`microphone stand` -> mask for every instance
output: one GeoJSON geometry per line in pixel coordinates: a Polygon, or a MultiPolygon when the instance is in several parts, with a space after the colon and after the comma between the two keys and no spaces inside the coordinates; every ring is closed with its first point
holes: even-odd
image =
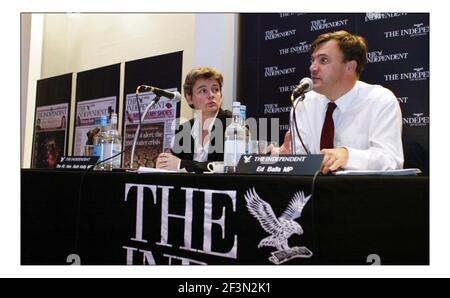
{"type": "MultiPolygon", "coordinates": [[[[133,169],[133,165],[135,148],[136,144],[140,134],[141,125],[144,120],[146,115],[150,108],[154,105],[160,100],[160,96],[157,95],[148,105],[145,109],[140,120],[138,124],[138,127],[135,134],[132,147],[130,162],[130,169],[133,169]]],[[[139,102],[136,103],[139,105],[139,102]]]]}
{"type": "Polygon", "coordinates": [[[290,113],[290,122],[291,140],[291,154],[295,155],[295,147],[296,149],[295,142],[295,138],[294,131],[295,133],[294,126],[295,117],[294,115],[297,101],[298,102],[300,98],[299,96],[298,98],[293,101],[292,107],[290,113]]]}

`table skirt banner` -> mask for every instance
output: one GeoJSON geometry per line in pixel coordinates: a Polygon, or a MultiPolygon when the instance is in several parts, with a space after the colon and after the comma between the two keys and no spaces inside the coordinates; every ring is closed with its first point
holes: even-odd
{"type": "Polygon", "coordinates": [[[428,177],[350,177],[318,176],[313,187],[313,177],[307,176],[296,177],[290,176],[209,174],[210,175],[160,173],[142,174],[118,172],[90,172],[83,177],[83,173],[53,170],[22,170],[21,224],[21,264],[59,264],[80,263],[86,265],[269,265],[356,264],[429,265],[429,204],[428,177]]]}

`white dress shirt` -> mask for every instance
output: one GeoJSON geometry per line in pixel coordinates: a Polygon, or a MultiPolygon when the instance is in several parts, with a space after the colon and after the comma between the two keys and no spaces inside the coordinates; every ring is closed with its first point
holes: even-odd
{"type": "MultiPolygon", "coordinates": [[[[335,128],[334,139],[334,148],[343,147],[347,148],[349,155],[348,164],[342,168],[348,170],[379,170],[402,169],[404,160],[401,135],[402,129],[402,117],[400,107],[396,97],[391,91],[379,85],[371,85],[358,80],[353,88],[343,96],[334,101],[337,106],[333,114],[333,119],[335,128]]],[[[311,91],[306,94],[304,101],[299,103],[296,111],[297,123],[303,142],[311,154],[320,154],[320,140],[322,128],[329,100],[321,94],[311,91]]],[[[295,138],[296,154],[307,154],[298,138],[294,126],[292,134],[295,138]]]]}
{"type": "Polygon", "coordinates": [[[193,160],[200,162],[206,162],[208,159],[208,154],[210,142],[209,143],[212,128],[214,124],[218,111],[214,117],[215,118],[206,119],[205,125],[208,125],[207,129],[208,133],[206,137],[205,142],[203,143],[201,131],[200,129],[201,121],[199,114],[195,110],[194,115],[194,123],[191,132],[191,134],[194,140],[194,149],[193,160]]]}

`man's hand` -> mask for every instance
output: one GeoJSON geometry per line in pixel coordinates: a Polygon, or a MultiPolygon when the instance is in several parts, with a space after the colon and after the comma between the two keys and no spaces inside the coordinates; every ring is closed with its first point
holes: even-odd
{"type": "Polygon", "coordinates": [[[271,155],[284,155],[291,154],[291,134],[289,130],[288,130],[285,135],[283,144],[279,147],[274,147],[273,143],[269,145],[267,149],[267,151],[271,153],[271,155]]]}
{"type": "Polygon", "coordinates": [[[180,162],[179,158],[170,153],[160,153],[158,156],[156,163],[156,168],[164,169],[169,170],[178,170],[178,166],[180,162]]]}
{"type": "Polygon", "coordinates": [[[348,150],[344,147],[339,147],[341,148],[327,149],[322,149],[321,152],[324,156],[323,163],[322,161],[321,171],[323,174],[327,174],[330,171],[334,172],[335,171],[341,167],[345,166],[347,164],[349,157],[348,150]]]}

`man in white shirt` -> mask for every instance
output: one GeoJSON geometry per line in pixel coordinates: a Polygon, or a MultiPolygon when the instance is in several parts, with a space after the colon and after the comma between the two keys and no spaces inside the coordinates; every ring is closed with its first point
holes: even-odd
{"type": "Polygon", "coordinates": [[[272,154],[291,154],[291,135],[295,136],[296,154],[324,154],[321,171],[325,174],[339,169],[354,170],[379,170],[402,169],[404,160],[401,136],[402,126],[402,115],[397,99],[391,91],[379,85],[371,85],[358,80],[366,64],[367,46],[364,38],[344,31],[321,34],[311,45],[311,62],[310,71],[313,84],[313,91],[306,93],[304,101],[298,104],[296,111],[297,125],[303,144],[300,140],[296,131],[287,133],[283,145],[278,148],[270,147],[272,154]],[[325,121],[328,108],[330,102],[329,118],[332,118],[331,125],[331,140],[327,144],[326,137],[329,133],[330,121],[325,121]]]}
{"type": "Polygon", "coordinates": [[[190,107],[194,109],[194,118],[182,124],[177,130],[173,146],[170,153],[160,153],[155,164],[157,168],[170,170],[185,169],[189,172],[200,172],[208,171],[207,167],[207,163],[211,161],[223,161],[223,138],[226,125],[226,119],[232,116],[231,112],[226,110],[221,110],[222,100],[222,93],[223,77],[221,73],[214,69],[209,67],[199,67],[191,70],[186,77],[183,85],[183,89],[186,100],[190,107]]]}

